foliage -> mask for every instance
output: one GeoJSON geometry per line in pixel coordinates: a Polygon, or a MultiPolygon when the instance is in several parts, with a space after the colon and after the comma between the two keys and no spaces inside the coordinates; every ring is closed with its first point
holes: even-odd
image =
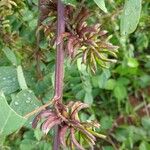
{"type": "MultiPolygon", "coordinates": [[[[78,57],[72,61],[66,57],[64,65],[65,65],[64,92],[63,99],[66,104],[71,100],[79,100],[91,106],[78,114],[81,120],[91,122],[96,119],[101,126],[100,129],[95,130],[107,136],[106,140],[98,138],[95,146],[97,149],[110,150],[116,149],[125,150],[134,150],[138,149],[143,150],[150,150],[150,92],[150,55],[149,50],[150,33],[148,21],[150,23],[150,2],[138,0],[117,1],[110,1],[86,0],[84,4],[77,0],[62,0],[66,5],[70,5],[73,10],[79,10],[78,15],[82,5],[87,8],[92,12],[92,16],[88,16],[86,21],[89,27],[96,23],[102,25],[97,29],[108,30],[108,36],[103,38],[108,40],[113,44],[119,46],[117,54],[118,63],[106,65],[110,68],[101,68],[102,65],[95,67],[94,74],[87,69],[86,63],[82,63],[82,59],[78,57]]],[[[54,35],[56,28],[56,24],[55,11],[49,13],[52,15],[42,18],[42,23],[37,30],[37,24],[39,15],[38,10],[38,0],[29,0],[25,1],[15,0],[0,0],[0,54],[0,90],[2,90],[0,97],[0,116],[2,116],[0,120],[0,149],[6,149],[35,150],[33,149],[45,150],[52,149],[54,132],[50,131],[46,136],[39,128],[39,123],[36,129],[31,129],[31,122],[34,116],[26,120],[23,116],[47,102],[53,97],[54,87],[54,73],[56,49],[56,39],[54,35]],[[36,36],[38,30],[41,36],[39,43],[40,50],[36,54],[36,36]],[[48,26],[55,27],[48,30],[48,26]],[[48,42],[51,38],[55,41],[48,42]],[[19,130],[22,125],[23,127],[19,130]]],[[[76,133],[74,139],[74,144],[76,139],[88,149],[88,142],[83,143],[84,133],[80,139],[80,134],[76,133]]],[[[111,61],[116,52],[112,52],[108,44],[108,52],[103,55],[111,61]],[[112,56],[108,56],[111,52],[112,56]]],[[[71,31],[77,29],[73,24],[69,24],[71,31]]],[[[64,36],[65,43],[69,42],[69,38],[64,36]]],[[[80,52],[87,49],[79,46],[80,52]]],[[[86,32],[91,30],[95,33],[98,33],[92,28],[86,32]]],[[[85,43],[87,47],[92,45],[85,43]]],[[[88,55],[88,62],[91,60],[88,55]]],[[[89,34],[85,33],[86,37],[89,34]]],[[[92,66],[95,65],[92,61],[92,66]]]]}

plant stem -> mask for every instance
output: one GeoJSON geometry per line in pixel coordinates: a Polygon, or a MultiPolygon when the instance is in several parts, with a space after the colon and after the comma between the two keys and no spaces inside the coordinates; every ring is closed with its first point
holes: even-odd
{"type": "MultiPolygon", "coordinates": [[[[63,85],[64,69],[64,56],[63,43],[63,39],[62,39],[57,46],[56,62],[55,73],[55,93],[53,99],[48,103],[27,114],[23,117],[28,118],[36,113],[37,113],[42,110],[46,108],[47,106],[51,105],[54,101],[58,101],[59,99],[60,103],[62,101],[63,85]]],[[[57,19],[58,17],[57,26],[57,37],[58,37],[63,33],[65,32],[65,28],[64,11],[64,4],[62,4],[60,0],[58,0],[58,14],[57,19]]]]}
{"type": "MultiPolygon", "coordinates": [[[[63,85],[64,69],[64,57],[63,42],[63,38],[61,42],[60,40],[60,42],[57,46],[56,62],[55,73],[55,95],[56,97],[60,97],[60,102],[62,98],[63,89],[63,85]]],[[[64,10],[64,4],[62,4],[61,0],[58,0],[57,13],[57,38],[61,36],[65,31],[65,27],[64,10]]]]}
{"type": "MultiPolygon", "coordinates": [[[[55,91],[54,98],[48,103],[31,112],[24,116],[26,118],[27,118],[40,111],[44,109],[48,106],[52,104],[55,100],[56,101],[62,102],[63,88],[64,69],[64,58],[63,39],[61,40],[57,46],[56,60],[55,73],[55,91]]],[[[58,0],[57,7],[57,40],[65,31],[65,26],[64,9],[64,4],[60,1],[62,0],[58,0]]],[[[55,130],[55,132],[54,145],[53,150],[59,150],[60,145],[58,133],[59,129],[59,126],[57,126],[55,130]]],[[[39,42],[39,40],[36,41],[39,42]]]]}
{"type": "MultiPolygon", "coordinates": [[[[60,40],[60,42],[57,46],[56,62],[55,73],[55,96],[58,97],[59,97],[59,102],[62,102],[63,88],[64,69],[64,55],[63,42],[63,38],[61,42],[60,40]]],[[[62,0],[58,0],[57,7],[57,40],[61,35],[63,35],[61,34],[65,32],[65,26],[64,9],[64,4],[60,1],[62,0]]],[[[57,126],[55,130],[55,134],[54,145],[53,150],[59,150],[60,144],[58,133],[59,129],[59,126],[57,126]]]]}
{"type": "Polygon", "coordinates": [[[40,4],[40,0],[38,0],[38,7],[39,15],[38,19],[36,33],[37,31],[36,38],[36,43],[35,56],[36,66],[36,70],[38,78],[38,80],[40,80],[44,77],[43,76],[40,66],[40,50],[39,46],[40,42],[40,30],[38,29],[41,23],[40,21],[41,15],[40,4]]]}

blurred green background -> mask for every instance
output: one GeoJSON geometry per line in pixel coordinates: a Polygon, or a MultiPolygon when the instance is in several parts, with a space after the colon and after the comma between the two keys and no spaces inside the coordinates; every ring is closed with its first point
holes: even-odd
{"type": "MultiPolygon", "coordinates": [[[[149,0],[143,0],[140,21],[136,30],[131,34],[127,36],[121,36],[120,31],[120,18],[124,5],[124,0],[119,0],[115,1],[111,0],[106,0],[106,7],[108,12],[104,13],[92,0],[85,1],[87,5],[92,11],[94,15],[90,19],[91,23],[97,20],[101,24],[103,29],[107,30],[109,35],[110,41],[115,45],[119,46],[118,61],[116,64],[112,64],[109,69],[99,69],[95,75],[88,73],[80,63],[80,59],[70,65],[70,61],[66,59],[65,64],[64,102],[71,100],[80,100],[91,105],[90,109],[83,111],[80,116],[84,120],[90,120],[97,119],[101,126],[99,132],[108,136],[107,140],[97,139],[95,150],[150,150],[150,4],[149,0]]],[[[0,0],[0,74],[4,74],[0,77],[0,90],[5,86],[10,87],[10,83],[2,82],[1,77],[2,78],[12,75],[11,69],[5,72],[3,66],[12,66],[8,54],[9,50],[13,51],[17,58],[17,63],[22,64],[26,81],[28,86],[34,93],[40,104],[47,102],[53,96],[54,84],[55,51],[48,42],[48,37],[42,36],[42,39],[40,43],[41,55],[40,67],[43,75],[43,80],[38,80],[35,68],[36,63],[34,57],[34,52],[36,48],[36,43],[35,34],[37,25],[38,13],[37,0],[16,0],[12,1],[0,0]],[[7,52],[6,46],[10,48],[7,52]]],[[[33,130],[30,126],[25,126],[20,130],[6,137],[0,142],[1,144],[0,150],[48,150],[52,149],[53,131],[46,136],[38,129],[33,130]]],[[[19,92],[18,84],[11,87],[5,90],[5,95],[9,104],[11,105],[12,97],[19,92]]],[[[75,0],[68,1],[66,3],[70,2],[75,5],[78,5],[75,0]]],[[[49,17],[45,22],[45,25],[50,20],[49,17]]]]}

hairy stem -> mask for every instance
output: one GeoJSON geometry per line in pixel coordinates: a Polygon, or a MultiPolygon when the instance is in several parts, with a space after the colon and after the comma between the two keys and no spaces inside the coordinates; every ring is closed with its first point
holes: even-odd
{"type": "MultiPolygon", "coordinates": [[[[63,42],[63,38],[61,42],[60,40],[60,42],[57,46],[56,62],[55,75],[55,96],[61,98],[59,99],[60,103],[62,100],[63,86],[64,70],[64,55],[63,42]]],[[[58,0],[57,9],[57,38],[61,36],[65,31],[65,26],[64,9],[64,4],[60,1],[62,0],[58,0]]],[[[59,129],[59,125],[57,128],[56,126],[55,133],[54,145],[53,149],[55,150],[59,150],[60,145],[58,133],[59,129]]]]}

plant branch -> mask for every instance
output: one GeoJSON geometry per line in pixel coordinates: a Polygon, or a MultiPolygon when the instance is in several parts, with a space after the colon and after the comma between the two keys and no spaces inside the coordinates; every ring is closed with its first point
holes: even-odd
{"type": "MultiPolygon", "coordinates": [[[[63,85],[64,69],[64,57],[63,42],[63,38],[61,42],[60,40],[60,42],[57,46],[56,62],[55,73],[55,91],[54,98],[48,103],[29,113],[24,116],[26,118],[27,118],[44,109],[48,106],[52,104],[54,101],[59,100],[61,101],[62,97],[63,89],[63,85]]],[[[61,0],[58,0],[58,4],[57,8],[58,9],[57,13],[58,11],[57,21],[58,19],[57,24],[57,37],[58,37],[63,33],[65,32],[65,28],[64,11],[64,4],[61,3],[61,0]]],[[[38,47],[40,38],[39,36],[40,36],[38,33],[37,38],[37,44],[36,53],[39,49],[38,47]]],[[[40,24],[40,18],[39,16],[39,20],[38,24],[40,24]]],[[[39,2],[40,4],[40,0],[39,0],[39,2]]]]}
{"type": "MultiPolygon", "coordinates": [[[[60,40],[60,42],[57,46],[56,62],[55,73],[55,95],[56,97],[60,97],[59,102],[62,102],[63,88],[64,69],[64,55],[63,42],[63,38],[61,42],[60,40]]],[[[60,1],[62,0],[58,0],[57,7],[57,40],[61,35],[63,35],[61,34],[65,32],[65,26],[64,9],[64,4],[60,1]]],[[[59,132],[59,126],[56,126],[55,130],[55,134],[54,145],[53,150],[59,150],[60,144],[58,132],[59,132]]]]}
{"type": "MultiPolygon", "coordinates": [[[[55,95],[56,97],[60,97],[60,102],[62,98],[63,89],[63,85],[64,69],[64,55],[63,42],[63,38],[61,42],[60,40],[60,42],[57,46],[56,62],[55,73],[55,95]]],[[[63,35],[61,34],[65,32],[65,26],[64,9],[64,4],[62,4],[61,0],[58,0],[57,11],[57,40],[61,35],[63,35]]]]}
{"type": "MultiPolygon", "coordinates": [[[[24,116],[26,118],[27,118],[44,109],[48,106],[55,102],[56,101],[62,102],[63,91],[63,87],[64,69],[64,58],[63,39],[61,40],[57,46],[56,60],[55,73],[55,89],[54,98],[48,103],[31,112],[24,116]]],[[[58,0],[57,7],[57,40],[65,31],[65,26],[64,9],[64,4],[60,1],[62,0],[58,0]]],[[[59,126],[57,126],[55,130],[55,134],[54,145],[53,149],[55,150],[59,150],[60,145],[58,133],[59,129],[59,126]]],[[[39,43],[39,37],[37,37],[37,46],[39,43]]],[[[36,52],[39,50],[38,46],[36,52]]]]}

